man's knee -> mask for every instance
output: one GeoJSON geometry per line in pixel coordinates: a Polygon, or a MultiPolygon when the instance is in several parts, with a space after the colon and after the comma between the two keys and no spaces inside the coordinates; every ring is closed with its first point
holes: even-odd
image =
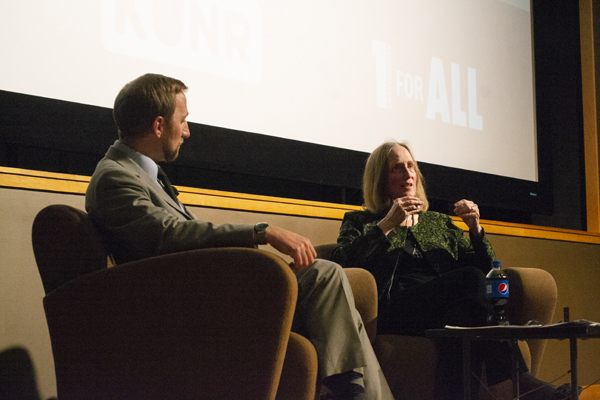
{"type": "Polygon", "coordinates": [[[296,271],[296,275],[298,282],[301,287],[307,285],[312,287],[319,286],[342,285],[347,282],[347,278],[341,266],[333,262],[327,260],[317,259],[309,268],[302,270],[296,271]]]}
{"type": "Polygon", "coordinates": [[[340,265],[330,261],[321,259],[316,259],[314,263],[309,267],[303,270],[299,270],[295,271],[297,277],[302,278],[310,276],[314,277],[315,280],[324,279],[330,278],[336,276],[341,276],[344,274],[343,269],[340,265]]]}
{"type": "Polygon", "coordinates": [[[327,260],[320,259],[316,259],[312,266],[314,268],[324,275],[339,275],[344,274],[343,269],[340,265],[331,261],[327,260]]]}

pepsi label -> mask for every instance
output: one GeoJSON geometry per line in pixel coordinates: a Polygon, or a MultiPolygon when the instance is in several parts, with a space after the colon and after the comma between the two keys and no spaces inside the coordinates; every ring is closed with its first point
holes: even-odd
{"type": "Polygon", "coordinates": [[[508,280],[493,280],[487,282],[486,287],[486,297],[491,298],[509,298],[509,289],[508,280]]]}

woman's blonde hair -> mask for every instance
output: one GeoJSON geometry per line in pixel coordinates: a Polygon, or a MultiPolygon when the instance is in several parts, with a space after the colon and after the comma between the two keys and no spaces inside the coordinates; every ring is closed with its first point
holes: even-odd
{"type": "Polygon", "coordinates": [[[393,200],[389,198],[387,185],[389,169],[389,156],[391,152],[395,147],[400,146],[404,147],[410,154],[414,162],[415,170],[417,174],[416,196],[423,201],[422,211],[427,211],[429,204],[426,196],[424,179],[421,173],[416,160],[406,142],[398,142],[394,140],[389,140],[384,143],[374,150],[367,160],[363,178],[363,189],[364,207],[368,210],[376,214],[382,213],[388,211],[393,200]]]}

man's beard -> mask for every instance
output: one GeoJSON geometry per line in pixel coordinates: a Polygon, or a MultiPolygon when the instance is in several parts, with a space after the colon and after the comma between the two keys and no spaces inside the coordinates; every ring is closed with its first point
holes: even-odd
{"type": "Polygon", "coordinates": [[[175,160],[178,156],[180,145],[173,149],[170,146],[172,141],[173,133],[173,129],[168,129],[164,134],[164,139],[162,147],[163,147],[163,153],[166,162],[171,162],[175,160]]]}
{"type": "Polygon", "coordinates": [[[178,157],[179,149],[179,145],[178,147],[174,149],[170,149],[165,146],[164,146],[163,150],[166,162],[172,162],[178,157]]]}

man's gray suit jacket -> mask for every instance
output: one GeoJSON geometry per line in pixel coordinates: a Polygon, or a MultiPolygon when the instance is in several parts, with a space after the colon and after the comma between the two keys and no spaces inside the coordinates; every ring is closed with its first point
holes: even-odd
{"type": "Polygon", "coordinates": [[[238,225],[226,224],[218,226],[188,216],[157,182],[123,151],[111,146],[105,156],[99,163],[90,181],[85,198],[85,206],[91,220],[99,230],[117,263],[121,263],[163,254],[202,248],[227,247],[254,247],[254,225],[238,225]]]}

